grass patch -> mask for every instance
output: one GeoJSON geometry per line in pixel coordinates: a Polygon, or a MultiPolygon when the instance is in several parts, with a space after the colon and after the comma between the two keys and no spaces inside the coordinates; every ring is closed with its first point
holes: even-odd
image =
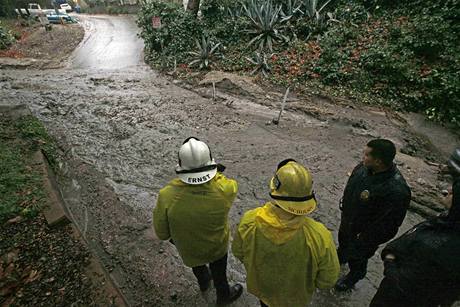
{"type": "Polygon", "coordinates": [[[49,158],[52,167],[56,166],[56,148],[54,143],[47,134],[45,128],[37,119],[32,116],[25,116],[18,119],[14,120],[7,116],[0,117],[0,224],[18,215],[26,217],[31,217],[36,216],[42,207],[46,204],[47,200],[43,187],[42,179],[43,175],[34,164],[32,157],[35,152],[41,148],[49,158]]]}

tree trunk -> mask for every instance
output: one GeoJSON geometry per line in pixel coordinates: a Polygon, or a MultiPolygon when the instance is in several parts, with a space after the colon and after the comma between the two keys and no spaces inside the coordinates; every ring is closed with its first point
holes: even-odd
{"type": "Polygon", "coordinates": [[[191,12],[195,17],[198,13],[200,4],[200,0],[189,0],[187,6],[187,11],[191,12]]]}

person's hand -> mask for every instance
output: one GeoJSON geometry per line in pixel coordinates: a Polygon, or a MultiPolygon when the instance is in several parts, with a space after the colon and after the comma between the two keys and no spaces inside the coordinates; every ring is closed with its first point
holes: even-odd
{"type": "Polygon", "coordinates": [[[387,254],[385,257],[385,261],[394,261],[396,259],[395,255],[391,254],[387,254]]]}
{"type": "Polygon", "coordinates": [[[442,204],[443,204],[445,208],[450,209],[452,205],[453,195],[452,191],[452,187],[447,190],[443,190],[442,193],[443,197],[442,200],[442,204]]]}

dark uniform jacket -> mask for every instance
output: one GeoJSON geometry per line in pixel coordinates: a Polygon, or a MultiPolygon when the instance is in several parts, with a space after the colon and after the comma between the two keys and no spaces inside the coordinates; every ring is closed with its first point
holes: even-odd
{"type": "Polygon", "coordinates": [[[384,276],[393,280],[402,292],[419,306],[436,306],[440,304],[448,306],[460,297],[460,180],[454,184],[454,192],[453,205],[447,217],[440,217],[419,224],[399,238],[389,243],[382,253],[382,258],[385,262],[384,276]],[[385,256],[392,253],[396,258],[392,261],[385,261],[385,256]]]}
{"type": "Polygon", "coordinates": [[[405,180],[395,165],[385,172],[372,174],[361,162],[353,171],[347,183],[341,203],[342,217],[339,235],[353,241],[355,246],[367,247],[373,253],[378,245],[386,242],[394,237],[397,233],[399,227],[402,223],[406,214],[411,198],[411,192],[405,180]]]}

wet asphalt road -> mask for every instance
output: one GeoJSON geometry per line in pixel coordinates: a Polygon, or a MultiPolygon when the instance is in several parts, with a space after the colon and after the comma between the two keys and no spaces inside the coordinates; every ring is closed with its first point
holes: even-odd
{"type": "Polygon", "coordinates": [[[80,46],[74,52],[71,62],[71,67],[75,69],[91,69],[89,70],[102,69],[115,70],[144,65],[143,60],[143,50],[144,46],[143,42],[137,35],[138,29],[135,23],[135,17],[98,15],[89,17],[84,15],[79,15],[79,18],[85,30],[85,36],[80,46]]]}
{"type": "MultiPolygon", "coordinates": [[[[142,42],[136,36],[137,30],[133,17],[81,16],[87,34],[65,69],[49,71],[4,71],[0,86],[0,102],[5,103],[27,103],[37,117],[41,119],[64,152],[61,163],[63,195],[75,219],[133,306],[213,306],[213,294],[200,295],[190,269],[183,267],[175,249],[168,243],[152,239],[149,228],[153,208],[158,190],[173,177],[177,148],[187,136],[196,135],[209,143],[217,160],[227,166],[227,175],[238,180],[240,187],[239,195],[230,213],[231,227],[235,228],[242,214],[267,200],[267,184],[277,163],[287,157],[293,157],[312,169],[320,205],[313,217],[322,222],[337,236],[340,213],[337,205],[349,172],[360,159],[362,147],[371,136],[367,134],[356,134],[348,121],[337,122],[321,121],[304,114],[285,112],[281,126],[266,125],[279,111],[237,97],[232,107],[203,97],[173,84],[149,69],[142,61],[142,42]]],[[[340,295],[324,290],[313,298],[312,306],[367,306],[382,277],[382,263],[376,254],[369,263],[369,273],[353,293],[340,295]]],[[[388,118],[363,112],[358,115],[375,128],[370,134],[391,137],[398,144],[404,143],[403,137],[388,118]]],[[[229,259],[229,276],[232,281],[244,282],[244,269],[233,257],[229,259]]],[[[257,299],[246,293],[232,306],[257,306],[257,299]]],[[[416,214],[409,213],[402,227],[401,232],[423,219],[416,214]]],[[[337,107],[343,116],[349,116],[350,110],[337,107]]]]}

